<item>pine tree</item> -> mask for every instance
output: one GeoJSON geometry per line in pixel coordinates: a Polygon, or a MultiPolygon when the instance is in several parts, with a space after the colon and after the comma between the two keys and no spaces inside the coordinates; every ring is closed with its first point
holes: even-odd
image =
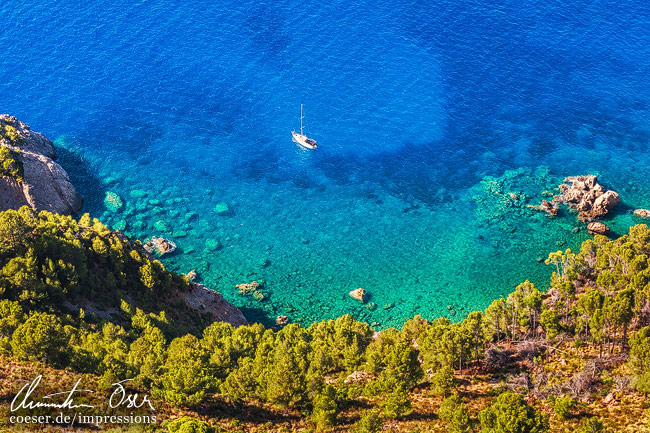
{"type": "Polygon", "coordinates": [[[496,401],[489,407],[478,413],[482,428],[481,433],[544,433],[548,430],[549,426],[548,420],[546,416],[538,412],[531,406],[526,403],[521,395],[513,393],[503,393],[497,397],[496,401]]]}
{"type": "Polygon", "coordinates": [[[636,374],[637,384],[637,389],[647,395],[650,391],[650,327],[643,327],[638,331],[633,333],[629,339],[630,355],[629,364],[632,370],[636,374]]]}
{"type": "Polygon", "coordinates": [[[154,387],[154,395],[164,399],[175,406],[190,406],[198,404],[205,399],[210,382],[206,373],[207,363],[207,357],[197,338],[191,334],[186,336],[174,339],[169,346],[160,385],[154,387]]]}
{"type": "Polygon", "coordinates": [[[470,433],[472,430],[469,416],[461,398],[457,395],[453,395],[444,400],[440,407],[438,414],[441,419],[448,424],[448,433],[470,433]]]}
{"type": "Polygon", "coordinates": [[[315,424],[317,431],[326,431],[331,429],[335,424],[338,411],[338,406],[336,400],[336,390],[331,385],[327,385],[322,392],[316,395],[313,400],[313,410],[311,416],[311,421],[315,424]]]}
{"type": "Polygon", "coordinates": [[[143,330],[142,335],[132,342],[128,352],[127,363],[131,370],[135,372],[134,383],[148,388],[161,374],[163,366],[165,362],[166,348],[165,338],[161,330],[154,326],[148,326],[143,330]]]}
{"type": "Polygon", "coordinates": [[[11,343],[13,354],[20,359],[35,361],[40,361],[57,366],[60,365],[65,365],[67,356],[67,336],[64,330],[60,319],[56,316],[46,313],[36,312],[31,314],[25,322],[17,327],[12,336],[11,343]]]}

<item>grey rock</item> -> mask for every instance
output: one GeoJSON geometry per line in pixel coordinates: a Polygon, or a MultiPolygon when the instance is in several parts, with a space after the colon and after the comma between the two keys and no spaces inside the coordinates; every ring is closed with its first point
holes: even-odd
{"type": "Polygon", "coordinates": [[[61,166],[55,162],[57,156],[51,141],[39,133],[31,131],[28,125],[9,115],[3,114],[0,118],[0,124],[9,124],[14,127],[22,139],[21,143],[14,143],[0,136],[0,146],[5,146],[18,153],[18,159],[23,163],[24,175],[24,181],[20,182],[6,177],[0,177],[0,210],[15,209],[26,205],[36,210],[43,210],[66,215],[77,212],[81,207],[83,200],[69,180],[69,176],[61,166]]]}

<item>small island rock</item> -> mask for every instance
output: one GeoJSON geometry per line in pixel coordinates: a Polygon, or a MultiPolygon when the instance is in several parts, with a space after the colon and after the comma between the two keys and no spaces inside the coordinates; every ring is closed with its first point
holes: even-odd
{"type": "Polygon", "coordinates": [[[154,253],[160,256],[167,254],[173,253],[177,248],[175,243],[169,240],[165,239],[161,237],[154,237],[143,245],[143,246],[146,251],[150,253],[154,253]]]}
{"type": "Polygon", "coordinates": [[[349,292],[349,296],[361,302],[364,302],[366,296],[366,292],[363,288],[359,288],[349,292]]]}
{"type": "Polygon", "coordinates": [[[605,191],[604,187],[597,182],[597,177],[591,174],[586,176],[577,176],[567,177],[564,184],[560,185],[561,194],[553,200],[555,200],[567,203],[571,207],[579,211],[578,218],[582,221],[590,221],[605,215],[616,205],[620,202],[620,197],[617,192],[610,190],[605,191]]]}
{"type": "Polygon", "coordinates": [[[590,222],[587,226],[588,232],[593,235],[595,234],[606,235],[610,232],[610,228],[608,226],[601,222],[590,222]]]}
{"type": "Polygon", "coordinates": [[[637,209],[632,213],[636,216],[642,218],[650,218],[650,210],[644,209],[637,209]]]}

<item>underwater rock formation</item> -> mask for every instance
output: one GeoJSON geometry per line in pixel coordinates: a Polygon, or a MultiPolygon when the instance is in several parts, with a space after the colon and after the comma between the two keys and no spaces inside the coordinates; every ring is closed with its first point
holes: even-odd
{"type": "Polygon", "coordinates": [[[537,210],[543,211],[549,216],[557,216],[559,209],[557,205],[546,200],[542,200],[541,204],[539,205],[528,205],[528,207],[537,210]]]}
{"type": "Polygon", "coordinates": [[[587,226],[588,232],[593,235],[595,234],[606,235],[610,232],[610,228],[608,226],[601,222],[590,222],[587,226]]]}
{"type": "Polygon", "coordinates": [[[598,183],[596,175],[589,175],[585,176],[577,176],[567,177],[559,187],[562,192],[562,194],[554,198],[554,201],[564,202],[574,209],[578,210],[578,218],[582,221],[590,221],[607,214],[614,206],[620,202],[620,197],[618,193],[612,190],[605,191],[604,187],[598,183]]]}
{"type": "Polygon", "coordinates": [[[224,215],[228,214],[230,210],[228,205],[224,202],[219,202],[215,207],[214,211],[219,215],[224,215]]]}
{"type": "Polygon", "coordinates": [[[241,284],[236,285],[237,290],[238,288],[238,293],[241,295],[247,295],[252,293],[256,291],[260,285],[257,281],[252,281],[254,282],[241,284]]]}
{"type": "Polygon", "coordinates": [[[118,212],[124,205],[121,197],[117,194],[111,191],[107,192],[104,200],[104,204],[107,209],[112,212],[118,212]]]}
{"type": "Polygon", "coordinates": [[[55,162],[57,155],[51,141],[41,134],[30,130],[29,126],[12,116],[1,114],[0,119],[0,149],[5,148],[5,153],[9,153],[16,161],[16,168],[20,170],[20,175],[13,176],[0,173],[0,211],[10,209],[17,209],[25,205],[37,210],[45,210],[56,213],[69,215],[78,211],[81,207],[83,200],[69,180],[69,176],[61,166],[55,162]]]}

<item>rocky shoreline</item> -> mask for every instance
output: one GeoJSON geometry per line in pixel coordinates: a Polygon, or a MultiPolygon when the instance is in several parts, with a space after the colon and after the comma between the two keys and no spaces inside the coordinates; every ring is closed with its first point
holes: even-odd
{"type": "Polygon", "coordinates": [[[0,116],[0,147],[8,149],[15,157],[22,168],[22,177],[0,176],[0,210],[15,209],[25,205],[37,210],[45,210],[60,214],[69,215],[77,212],[82,207],[83,199],[76,191],[64,169],[56,162],[57,156],[51,141],[40,133],[32,131],[28,125],[9,115],[4,114],[0,116]]]}
{"type": "MultiPolygon", "coordinates": [[[[72,184],[66,171],[56,162],[57,155],[52,142],[40,133],[32,131],[28,125],[12,116],[1,114],[0,119],[0,148],[8,148],[9,154],[18,161],[12,162],[20,168],[20,176],[0,173],[0,211],[19,208],[26,206],[38,211],[44,210],[64,215],[74,214],[82,208],[83,200],[72,184]]],[[[237,326],[247,324],[247,320],[239,309],[225,300],[222,295],[197,283],[191,282],[189,292],[177,291],[177,296],[188,306],[206,315],[213,321],[225,321],[237,326]]],[[[174,243],[161,237],[153,237],[143,248],[148,252],[160,256],[171,253],[177,248],[174,243]]],[[[122,204],[118,196],[108,194],[106,200],[117,206],[122,204]]],[[[127,238],[119,232],[120,236],[127,238]]]]}

